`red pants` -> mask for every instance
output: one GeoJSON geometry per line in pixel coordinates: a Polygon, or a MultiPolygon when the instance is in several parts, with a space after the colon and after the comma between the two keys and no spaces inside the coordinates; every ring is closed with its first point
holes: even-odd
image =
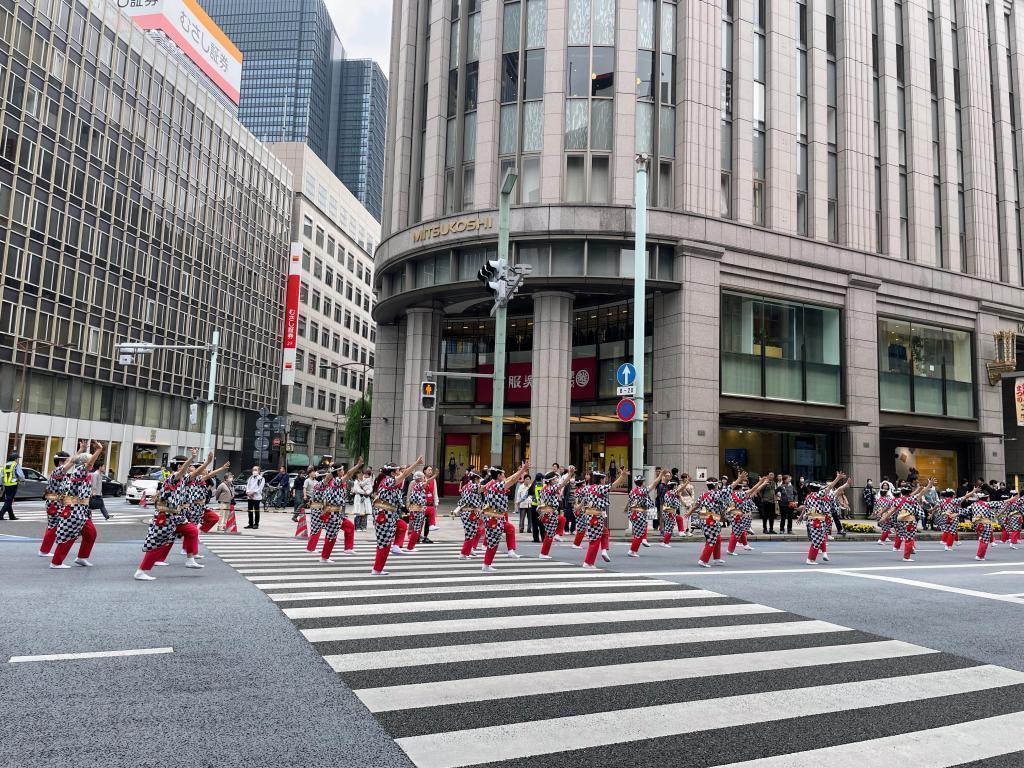
{"type": "Polygon", "coordinates": [[[610,530],[606,525],[601,538],[590,542],[584,560],[585,565],[594,565],[600,550],[608,550],[610,545],[610,530]]]}
{"type": "MultiPolygon", "coordinates": [[[[176,531],[183,538],[183,549],[188,556],[193,556],[198,553],[199,533],[199,528],[191,523],[187,522],[177,526],[176,531]]],[[[167,555],[165,554],[160,560],[165,560],[167,555]]]]}
{"type": "Polygon", "coordinates": [[[630,546],[630,551],[635,553],[639,550],[642,541],[646,538],[646,534],[640,537],[633,536],[630,546]]]}
{"type": "Polygon", "coordinates": [[[201,532],[206,533],[213,529],[216,524],[220,521],[219,515],[210,509],[204,511],[200,528],[201,532]]]}
{"type": "MultiPolygon", "coordinates": [[[[746,530],[744,531],[737,537],[735,530],[731,531],[727,551],[730,553],[734,552],[738,543],[744,546],[746,546],[748,542],[746,530]]],[[[666,535],[666,544],[669,537],[666,535]]]]}
{"type": "Polygon", "coordinates": [[[584,539],[586,525],[581,526],[578,522],[577,529],[574,540],[574,547],[580,547],[584,539]]]}
{"type": "Polygon", "coordinates": [[[514,551],[516,548],[516,528],[512,523],[506,520],[504,523],[504,529],[506,545],[508,551],[514,551]]]}
{"type": "Polygon", "coordinates": [[[977,553],[977,557],[984,559],[987,551],[988,545],[987,543],[979,539],[978,544],[977,553]]]}
{"type": "Polygon", "coordinates": [[[947,546],[952,546],[954,541],[954,535],[950,532],[943,532],[941,536],[941,541],[947,546]]]}
{"type": "Polygon", "coordinates": [[[677,513],[676,520],[677,529],[680,534],[684,533],[685,529],[685,521],[683,515],[677,513]]]}
{"type": "Polygon", "coordinates": [[[887,540],[890,534],[890,530],[883,530],[879,539],[880,542],[883,542],[887,540]]]}
{"type": "Polygon", "coordinates": [[[320,534],[319,529],[316,533],[309,537],[306,547],[308,552],[315,552],[317,548],[320,534]]]}
{"type": "Polygon", "coordinates": [[[558,523],[556,532],[556,536],[560,536],[564,533],[566,524],[566,519],[564,515],[561,514],[557,516],[558,523]]]}
{"type": "Polygon", "coordinates": [[[40,551],[46,554],[49,554],[55,542],[57,530],[56,528],[47,528],[44,533],[41,546],[40,551]]]}
{"type": "MultiPolygon", "coordinates": [[[[85,523],[80,535],[81,537],[81,545],[79,549],[78,558],[87,559],[90,555],[97,536],[96,528],[90,518],[85,523]]],[[[53,565],[61,565],[74,544],[74,540],[70,540],[57,545],[52,561],[53,565]]]]}
{"type": "Polygon", "coordinates": [[[425,510],[426,518],[427,522],[430,527],[436,527],[436,507],[432,506],[427,506],[425,510]]]}
{"type": "Polygon", "coordinates": [[[388,547],[377,549],[373,569],[377,572],[381,572],[384,568],[390,552],[390,548],[388,547]]]}
{"type": "Polygon", "coordinates": [[[139,569],[143,571],[150,571],[157,562],[161,562],[166,559],[174,543],[172,542],[161,547],[145,552],[141,563],[139,569]]]}
{"type": "MultiPolygon", "coordinates": [[[[816,561],[819,552],[819,548],[817,548],[812,544],[809,549],[808,555],[808,559],[812,561],[816,561]]],[[[820,547],[820,552],[827,554],[827,536],[826,536],[820,547]]]]}
{"type": "Polygon", "coordinates": [[[915,544],[915,540],[909,539],[904,542],[904,559],[909,559],[914,552],[915,544]]]}
{"type": "MultiPolygon", "coordinates": [[[[345,551],[351,551],[354,547],[354,536],[355,530],[353,522],[347,518],[342,520],[340,525],[344,540],[344,547],[345,551]]],[[[322,559],[326,560],[330,557],[337,540],[336,538],[325,538],[322,554],[322,559]]]]}
{"type": "Polygon", "coordinates": [[[405,543],[405,539],[408,528],[408,524],[402,519],[398,519],[396,522],[396,532],[394,542],[400,549],[405,543]]]}
{"type": "Polygon", "coordinates": [[[706,564],[712,557],[716,560],[721,560],[721,537],[719,536],[716,540],[713,547],[709,544],[705,544],[699,559],[706,564]]]}

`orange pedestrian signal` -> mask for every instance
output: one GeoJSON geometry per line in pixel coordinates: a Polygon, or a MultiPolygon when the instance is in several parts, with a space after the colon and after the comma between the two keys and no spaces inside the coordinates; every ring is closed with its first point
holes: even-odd
{"type": "Polygon", "coordinates": [[[421,384],[420,394],[421,402],[421,407],[426,410],[436,410],[436,383],[431,381],[423,381],[421,384]]]}

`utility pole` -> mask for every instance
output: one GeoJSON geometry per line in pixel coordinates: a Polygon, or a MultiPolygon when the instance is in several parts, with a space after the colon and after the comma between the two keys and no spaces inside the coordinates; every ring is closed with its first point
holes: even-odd
{"type": "Polygon", "coordinates": [[[210,354],[209,377],[207,391],[207,408],[205,416],[202,454],[204,458],[211,449],[214,403],[216,380],[219,337],[219,330],[214,330],[212,334],[212,340],[209,348],[210,354]]]}
{"type": "Polygon", "coordinates": [[[647,260],[646,245],[648,178],[649,156],[641,153],[636,156],[635,187],[635,236],[634,257],[633,364],[636,372],[635,385],[636,389],[635,400],[636,412],[632,422],[632,466],[641,472],[644,465],[644,402],[646,299],[646,280],[647,260]]]}
{"type": "MultiPolygon", "coordinates": [[[[494,382],[492,389],[492,413],[490,462],[491,466],[500,466],[502,461],[503,445],[503,418],[506,352],[507,300],[499,296],[499,300],[495,306],[494,382]]],[[[518,178],[517,173],[513,168],[508,168],[503,179],[499,197],[498,266],[499,275],[507,275],[508,266],[510,199],[518,178]]]]}

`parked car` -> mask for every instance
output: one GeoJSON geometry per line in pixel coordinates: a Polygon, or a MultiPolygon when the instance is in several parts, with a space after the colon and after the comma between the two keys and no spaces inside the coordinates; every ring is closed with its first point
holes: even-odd
{"type": "Polygon", "coordinates": [[[24,499],[42,499],[46,491],[47,481],[47,477],[33,469],[26,467],[21,467],[26,478],[18,484],[17,498],[24,499]]]}
{"type": "Polygon", "coordinates": [[[129,504],[139,504],[145,496],[151,497],[156,495],[158,487],[162,481],[163,477],[161,470],[157,467],[155,470],[148,473],[141,477],[130,478],[125,491],[125,497],[129,504]]]}
{"type": "Polygon", "coordinates": [[[114,497],[119,497],[125,494],[125,486],[111,475],[109,474],[104,476],[102,487],[102,495],[105,497],[109,496],[114,497]]]}

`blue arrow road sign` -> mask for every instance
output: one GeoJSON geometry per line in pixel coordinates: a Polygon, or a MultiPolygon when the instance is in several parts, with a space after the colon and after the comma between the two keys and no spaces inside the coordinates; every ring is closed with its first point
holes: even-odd
{"type": "Polygon", "coordinates": [[[636,370],[632,363],[623,363],[618,368],[616,374],[617,383],[621,386],[630,386],[634,384],[636,379],[636,370]]]}

